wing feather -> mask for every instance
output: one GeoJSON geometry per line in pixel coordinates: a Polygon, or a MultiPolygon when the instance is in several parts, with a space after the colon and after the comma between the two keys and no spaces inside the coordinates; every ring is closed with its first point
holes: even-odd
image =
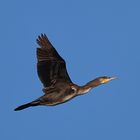
{"type": "Polygon", "coordinates": [[[45,34],[41,34],[41,36],[38,36],[37,42],[40,47],[41,48],[37,48],[37,69],[38,75],[40,79],[44,86],[44,87],[48,87],[52,85],[52,81],[59,79],[62,79],[67,81],[72,82],[69,76],[66,68],[66,64],[64,60],[58,53],[54,47],[52,45],[45,34]]]}

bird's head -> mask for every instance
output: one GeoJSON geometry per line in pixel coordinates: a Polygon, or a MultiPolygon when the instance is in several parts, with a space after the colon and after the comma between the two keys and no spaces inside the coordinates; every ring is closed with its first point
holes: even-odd
{"type": "Polygon", "coordinates": [[[100,84],[104,84],[107,83],[112,80],[117,79],[117,77],[113,77],[103,76],[104,77],[99,77],[96,79],[100,84]]]}
{"type": "Polygon", "coordinates": [[[78,91],[78,95],[81,95],[89,91],[93,88],[98,86],[102,84],[108,83],[108,82],[117,78],[118,77],[114,77],[102,76],[103,77],[99,77],[89,82],[83,86],[79,86],[79,87],[75,89],[79,89],[76,91],[78,91]]]}

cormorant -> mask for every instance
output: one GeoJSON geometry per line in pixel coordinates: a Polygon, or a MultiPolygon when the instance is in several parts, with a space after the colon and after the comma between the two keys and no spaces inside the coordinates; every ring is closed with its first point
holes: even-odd
{"type": "Polygon", "coordinates": [[[82,95],[90,91],[91,89],[96,87],[102,84],[104,84],[114,79],[116,79],[116,77],[109,77],[107,76],[99,77],[89,82],[83,86],[79,86],[79,85],[73,83],[69,76],[66,68],[66,64],[64,60],[58,53],[49,40],[45,34],[41,34],[37,39],[37,43],[40,47],[41,48],[37,48],[37,71],[39,78],[43,84],[44,88],[43,89],[44,95],[35,100],[31,102],[20,106],[15,109],[15,111],[21,110],[26,108],[29,107],[41,105],[45,105],[52,106],[60,104],[68,101],[77,96],[82,95]]]}

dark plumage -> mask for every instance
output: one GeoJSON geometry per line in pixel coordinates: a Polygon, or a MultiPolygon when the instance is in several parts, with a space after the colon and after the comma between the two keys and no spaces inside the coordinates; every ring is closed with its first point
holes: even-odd
{"type": "Polygon", "coordinates": [[[43,89],[44,95],[37,99],[31,102],[20,106],[15,109],[15,111],[21,110],[31,106],[46,105],[51,106],[63,103],[79,95],[85,94],[86,93],[93,88],[100,85],[108,82],[111,80],[115,79],[115,77],[109,77],[105,76],[97,78],[89,82],[83,86],[79,86],[73,83],[70,78],[67,71],[66,66],[66,64],[64,60],[58,53],[54,47],[52,45],[45,34],[41,34],[41,36],[38,36],[37,42],[40,47],[41,48],[37,48],[37,71],[39,78],[43,84],[44,88],[43,89]]]}

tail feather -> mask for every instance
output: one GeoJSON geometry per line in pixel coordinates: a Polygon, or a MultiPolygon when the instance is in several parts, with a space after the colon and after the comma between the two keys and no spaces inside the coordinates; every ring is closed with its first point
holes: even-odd
{"type": "Polygon", "coordinates": [[[14,109],[14,111],[17,111],[22,110],[29,107],[34,106],[36,106],[40,104],[37,102],[33,103],[35,102],[30,102],[32,103],[28,103],[20,106],[14,109]]]}

